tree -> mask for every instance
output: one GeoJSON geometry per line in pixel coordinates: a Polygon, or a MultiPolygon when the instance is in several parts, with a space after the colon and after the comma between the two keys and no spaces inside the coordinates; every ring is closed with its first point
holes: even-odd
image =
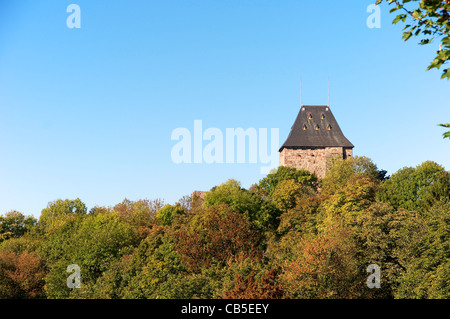
{"type": "Polygon", "coordinates": [[[103,275],[102,279],[97,281],[97,289],[101,288],[103,294],[116,295],[120,298],[178,298],[173,295],[173,286],[180,282],[184,281],[180,278],[175,278],[176,276],[185,277],[188,275],[185,270],[180,256],[175,248],[175,238],[169,227],[156,226],[151,229],[149,236],[141,242],[138,247],[134,249],[133,253],[120,260],[115,262],[103,275]]]}
{"type": "Polygon", "coordinates": [[[373,179],[368,176],[353,176],[345,186],[327,199],[323,204],[323,208],[318,221],[318,229],[321,230],[334,227],[335,224],[342,224],[349,228],[357,227],[357,221],[360,216],[363,215],[365,210],[372,205],[375,200],[378,184],[373,179]]]}
{"type": "Polygon", "coordinates": [[[25,251],[20,254],[16,254],[13,252],[0,252],[0,298],[12,298],[16,299],[21,298],[27,299],[32,298],[40,298],[44,296],[44,279],[45,271],[44,266],[39,256],[32,252],[25,251]]]}
{"type": "Polygon", "coordinates": [[[21,213],[16,211],[12,211],[5,214],[5,216],[0,215],[0,244],[4,240],[11,238],[17,238],[22,236],[28,231],[35,225],[36,225],[37,221],[33,216],[25,216],[21,213]]]}
{"type": "MultiPolygon", "coordinates": [[[[125,255],[121,258],[111,263],[108,269],[101,275],[93,286],[90,298],[95,299],[117,299],[126,298],[125,290],[129,288],[129,283],[135,275],[132,256],[130,253],[129,255],[125,255]]],[[[134,297],[139,298],[136,294],[134,297]]]]}
{"type": "Polygon", "coordinates": [[[296,202],[296,206],[288,211],[284,213],[280,216],[280,223],[278,228],[277,233],[282,236],[292,231],[297,232],[303,232],[316,233],[316,225],[318,220],[317,215],[318,214],[320,205],[329,197],[325,195],[318,195],[318,196],[302,198],[296,202]]]}
{"type": "Polygon", "coordinates": [[[224,298],[229,299],[279,299],[283,298],[284,293],[280,283],[277,281],[278,277],[278,271],[276,268],[272,268],[256,278],[254,271],[252,270],[249,275],[245,277],[239,274],[236,274],[233,284],[233,288],[225,291],[224,294],[224,298]]]}
{"type": "Polygon", "coordinates": [[[450,173],[446,171],[441,165],[431,161],[427,161],[415,167],[406,167],[401,169],[392,175],[390,179],[384,182],[382,191],[376,195],[379,199],[392,205],[395,209],[400,208],[411,210],[425,211],[434,205],[435,203],[440,201],[445,202],[450,201],[450,173]]]}
{"type": "Polygon", "coordinates": [[[115,262],[131,252],[129,251],[138,244],[138,238],[133,228],[120,217],[117,212],[84,215],[80,214],[59,215],[56,219],[65,219],[64,223],[56,230],[50,234],[39,249],[39,254],[44,258],[48,265],[49,271],[45,278],[46,282],[45,288],[48,298],[89,297],[92,293],[93,287],[99,277],[115,262]],[[65,271],[70,264],[77,264],[81,270],[81,289],[67,289],[66,281],[69,274],[65,271]]]}
{"type": "Polygon", "coordinates": [[[271,196],[276,187],[280,182],[288,180],[293,180],[302,185],[311,187],[316,189],[317,185],[317,176],[305,170],[298,170],[294,168],[285,166],[280,166],[273,172],[267,175],[266,177],[259,181],[258,185],[256,187],[256,192],[263,196],[271,196]]]}
{"type": "Polygon", "coordinates": [[[397,248],[393,250],[393,254],[404,270],[396,279],[397,285],[394,291],[394,297],[399,298],[443,298],[447,299],[450,295],[450,289],[448,272],[450,251],[449,243],[450,239],[450,204],[437,204],[429,212],[423,213],[408,213],[409,217],[401,219],[395,226],[391,232],[397,244],[397,248]]]}
{"type": "Polygon", "coordinates": [[[143,200],[131,201],[125,198],[122,202],[114,206],[113,210],[117,212],[121,218],[122,218],[130,224],[140,227],[147,227],[153,223],[156,215],[157,211],[163,207],[163,201],[158,199],[153,201],[147,200],[143,200]]]}
{"type": "Polygon", "coordinates": [[[259,254],[258,244],[261,239],[260,234],[246,216],[233,209],[225,204],[217,206],[213,206],[205,210],[203,214],[194,217],[191,223],[177,231],[175,236],[176,240],[176,248],[188,268],[192,271],[198,273],[203,266],[210,266],[214,264],[224,266],[228,260],[242,252],[250,254],[259,254]]]}
{"type": "Polygon", "coordinates": [[[162,224],[167,226],[171,225],[174,219],[175,218],[179,215],[181,215],[185,213],[184,209],[182,208],[180,204],[174,205],[167,204],[157,212],[156,217],[156,219],[160,221],[162,224]]]}
{"type": "Polygon", "coordinates": [[[279,183],[275,188],[270,197],[277,208],[283,212],[286,212],[295,207],[300,200],[300,199],[313,196],[315,195],[315,190],[311,187],[302,185],[293,179],[289,180],[284,180],[279,183]]]}
{"type": "Polygon", "coordinates": [[[231,179],[226,182],[218,186],[214,187],[204,195],[204,207],[207,208],[220,205],[225,204],[238,212],[247,216],[259,229],[264,230],[272,229],[277,227],[278,223],[277,219],[281,212],[276,208],[272,202],[268,201],[249,191],[241,187],[240,182],[231,179]]]}
{"type": "Polygon", "coordinates": [[[332,164],[332,165],[327,174],[322,180],[322,190],[324,194],[332,195],[343,188],[347,186],[350,180],[357,177],[366,177],[374,181],[379,180],[381,176],[381,174],[383,179],[384,177],[383,171],[378,170],[377,166],[369,158],[362,156],[357,156],[353,158],[343,159],[335,159],[332,164]]]}
{"type": "Polygon", "coordinates": [[[294,254],[293,258],[285,261],[281,266],[283,270],[281,277],[288,298],[322,299],[329,298],[358,298],[363,288],[364,281],[362,276],[355,261],[356,254],[355,245],[348,230],[339,227],[331,229],[330,231],[311,238],[304,236],[299,244],[295,245],[294,254]]]}
{"type": "Polygon", "coordinates": [[[49,227],[51,227],[54,221],[57,221],[59,216],[64,215],[83,215],[87,213],[87,208],[85,204],[78,198],[74,200],[67,199],[63,200],[60,199],[49,203],[47,207],[41,211],[41,214],[39,220],[39,226],[49,232],[49,227]]]}
{"type": "MultiPolygon", "coordinates": [[[[122,202],[114,206],[112,210],[118,213],[119,217],[122,219],[132,227],[138,236],[142,239],[146,238],[149,232],[151,227],[155,224],[156,220],[156,215],[157,211],[161,209],[164,205],[162,200],[158,199],[150,201],[151,200],[143,200],[131,201],[125,198],[122,202]]],[[[105,212],[109,209],[95,207],[98,211],[99,208],[105,212]]]]}
{"type": "Polygon", "coordinates": [[[0,217],[0,232],[9,236],[0,243],[0,298],[169,298],[173,299],[262,298],[450,298],[450,261],[450,173],[436,163],[428,161],[417,166],[403,168],[387,179],[369,158],[358,157],[335,161],[323,183],[321,192],[316,190],[309,173],[281,169],[250,191],[242,188],[239,182],[232,180],[212,188],[197,205],[189,205],[189,196],[174,205],[163,206],[161,201],[124,201],[113,207],[94,207],[87,214],[85,205],[79,200],[59,200],[49,204],[38,222],[14,211],[0,217]],[[369,289],[366,284],[368,278],[367,267],[373,263],[381,267],[381,289],[369,289]],[[66,284],[69,274],[66,267],[77,264],[81,271],[81,289],[69,289],[66,284]]]}

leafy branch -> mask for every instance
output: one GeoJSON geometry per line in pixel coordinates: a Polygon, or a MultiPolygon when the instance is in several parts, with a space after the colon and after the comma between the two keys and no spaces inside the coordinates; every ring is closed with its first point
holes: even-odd
{"type": "MultiPolygon", "coordinates": [[[[376,3],[378,5],[384,2],[394,6],[389,12],[392,13],[401,10],[402,13],[398,14],[393,21],[393,25],[401,21],[406,24],[403,29],[403,38],[406,42],[412,37],[423,37],[418,44],[425,45],[431,43],[435,38],[440,38],[439,50],[436,52],[436,56],[427,69],[428,70],[435,68],[439,69],[450,61],[450,0],[377,0],[376,3]],[[409,3],[412,9],[405,7],[409,3]]],[[[441,80],[445,78],[450,79],[450,67],[442,70],[441,80]]],[[[443,138],[450,138],[450,131],[443,133],[443,138]]],[[[439,124],[440,126],[449,128],[450,124],[439,124]]]]}
{"type": "MultiPolygon", "coordinates": [[[[450,138],[450,131],[448,131],[443,134],[443,138],[450,138]]],[[[450,124],[439,124],[439,126],[446,127],[446,128],[450,128],[450,124]]]]}
{"type": "MultiPolygon", "coordinates": [[[[439,69],[450,61],[450,0],[377,0],[376,5],[386,2],[394,7],[389,11],[392,13],[397,11],[401,12],[393,19],[393,25],[401,21],[405,24],[403,31],[403,38],[406,42],[412,37],[421,37],[419,44],[424,45],[431,43],[436,39],[440,40],[439,50],[436,52],[436,56],[426,70],[430,70],[434,68],[439,69]]],[[[441,79],[445,78],[450,79],[450,68],[445,68],[442,71],[441,79]]]]}

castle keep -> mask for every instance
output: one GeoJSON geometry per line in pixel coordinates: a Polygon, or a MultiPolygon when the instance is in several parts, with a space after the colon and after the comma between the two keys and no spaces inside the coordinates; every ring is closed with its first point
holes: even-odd
{"type": "Polygon", "coordinates": [[[319,179],[325,176],[333,158],[346,158],[352,156],[352,150],[354,146],[343,134],[338,124],[331,111],[329,106],[311,106],[303,105],[300,110],[287,139],[280,149],[280,165],[291,167],[298,169],[304,169],[315,174],[319,179]]]}

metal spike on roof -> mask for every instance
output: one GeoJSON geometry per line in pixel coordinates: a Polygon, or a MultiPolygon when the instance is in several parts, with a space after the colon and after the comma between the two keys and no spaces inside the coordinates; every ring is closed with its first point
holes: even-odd
{"type": "Polygon", "coordinates": [[[302,79],[300,79],[300,106],[302,106],[303,105],[302,100],[302,79]]]}
{"type": "Polygon", "coordinates": [[[328,108],[330,105],[330,79],[328,76],[328,108]]]}

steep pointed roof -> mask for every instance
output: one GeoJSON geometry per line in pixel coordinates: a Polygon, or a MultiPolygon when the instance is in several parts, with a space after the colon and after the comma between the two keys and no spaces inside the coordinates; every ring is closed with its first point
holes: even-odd
{"type": "Polygon", "coordinates": [[[280,153],[284,148],[299,147],[340,147],[353,148],[354,146],[343,134],[338,124],[329,107],[327,106],[303,105],[300,110],[287,139],[280,149],[280,153]]]}

